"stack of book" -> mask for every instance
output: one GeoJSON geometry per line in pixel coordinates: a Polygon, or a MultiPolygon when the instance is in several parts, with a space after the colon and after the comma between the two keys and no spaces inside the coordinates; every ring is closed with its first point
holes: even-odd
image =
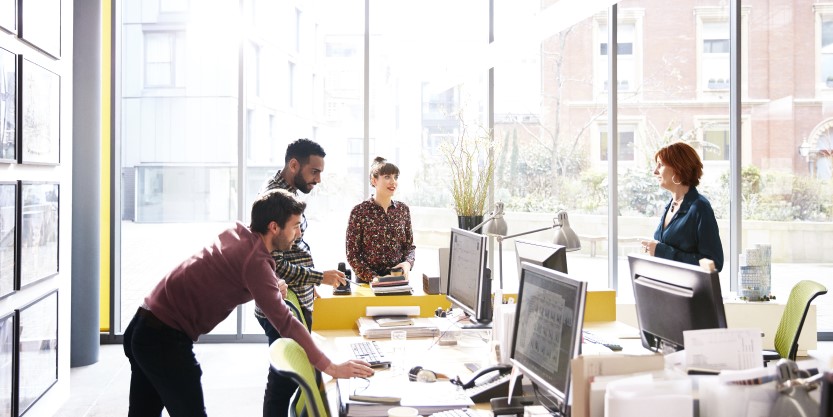
{"type": "Polygon", "coordinates": [[[370,286],[375,295],[407,295],[412,294],[413,290],[409,284],[409,280],[404,276],[400,275],[396,276],[390,275],[389,276],[377,277],[370,283],[370,286]]]}
{"type": "Polygon", "coordinates": [[[390,335],[393,330],[406,330],[408,338],[415,337],[433,337],[440,335],[440,326],[443,322],[439,319],[414,317],[405,322],[401,325],[382,325],[373,317],[359,317],[357,324],[360,335],[369,339],[390,338],[390,335]]]}

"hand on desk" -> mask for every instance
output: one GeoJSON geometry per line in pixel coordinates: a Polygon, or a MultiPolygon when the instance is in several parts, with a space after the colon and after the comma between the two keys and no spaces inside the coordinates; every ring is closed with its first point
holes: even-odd
{"type": "Polygon", "coordinates": [[[340,364],[331,363],[323,372],[335,378],[369,377],[374,375],[374,372],[369,363],[356,359],[352,359],[340,364]]]}

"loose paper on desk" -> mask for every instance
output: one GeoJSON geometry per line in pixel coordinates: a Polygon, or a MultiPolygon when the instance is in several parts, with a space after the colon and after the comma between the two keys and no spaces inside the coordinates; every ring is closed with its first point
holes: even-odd
{"type": "Polygon", "coordinates": [[[686,365],[687,369],[732,370],[738,370],[754,368],[761,366],[762,360],[762,339],[760,329],[748,328],[741,328],[737,329],[710,329],[683,331],[685,349],[686,365]]]}

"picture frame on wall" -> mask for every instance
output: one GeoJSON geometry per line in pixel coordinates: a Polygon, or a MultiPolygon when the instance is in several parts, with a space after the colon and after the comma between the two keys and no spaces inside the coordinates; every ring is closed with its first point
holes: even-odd
{"type": "Polygon", "coordinates": [[[17,30],[17,0],[0,0],[0,28],[14,34],[17,30]]]}
{"type": "Polygon", "coordinates": [[[16,313],[18,317],[17,364],[17,416],[22,415],[48,391],[58,380],[58,291],[54,290],[46,295],[19,309],[16,313]]]}
{"type": "Polygon", "coordinates": [[[47,164],[56,165],[60,163],[60,76],[49,70],[24,58],[21,62],[21,70],[22,79],[19,91],[21,106],[20,162],[26,164],[47,164]]]}
{"type": "Polygon", "coordinates": [[[20,181],[20,225],[18,243],[20,279],[18,289],[46,278],[53,276],[58,273],[60,192],[60,185],[55,182],[34,182],[20,181]]]}
{"type": "Polygon", "coordinates": [[[4,298],[15,291],[16,264],[17,232],[17,182],[0,182],[0,299],[4,298]]]}
{"type": "Polygon", "coordinates": [[[19,2],[20,23],[18,29],[18,35],[22,40],[55,58],[61,58],[61,0],[27,0],[19,2]]]}
{"type": "Polygon", "coordinates": [[[0,163],[14,163],[17,159],[17,79],[18,56],[10,51],[0,48],[0,163]]]}
{"type": "Polygon", "coordinates": [[[10,417],[14,416],[14,397],[13,393],[14,375],[14,361],[16,350],[15,336],[16,330],[15,320],[16,314],[14,311],[0,317],[0,417],[10,417]]]}

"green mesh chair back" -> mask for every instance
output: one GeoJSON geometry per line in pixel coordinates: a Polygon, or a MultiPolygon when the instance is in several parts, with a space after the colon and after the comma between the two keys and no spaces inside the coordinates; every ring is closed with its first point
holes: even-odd
{"type": "Polygon", "coordinates": [[[290,310],[293,314],[305,327],[309,328],[305,317],[300,308],[300,303],[296,293],[291,289],[287,289],[287,295],[284,301],[285,301],[290,310]]]}
{"type": "Polygon", "coordinates": [[[310,362],[303,348],[293,339],[285,338],[280,338],[270,345],[270,361],[272,369],[281,376],[291,379],[299,386],[290,405],[289,416],[294,417],[329,417],[329,411],[325,404],[325,400],[316,382],[316,371],[310,362]]]}
{"type": "Polygon", "coordinates": [[[813,299],[820,295],[827,294],[827,289],[823,285],[809,280],[804,280],[797,283],[792,289],[788,299],[774,338],[775,350],[781,357],[795,360],[798,349],[798,339],[800,334],[810,305],[813,299]]]}

